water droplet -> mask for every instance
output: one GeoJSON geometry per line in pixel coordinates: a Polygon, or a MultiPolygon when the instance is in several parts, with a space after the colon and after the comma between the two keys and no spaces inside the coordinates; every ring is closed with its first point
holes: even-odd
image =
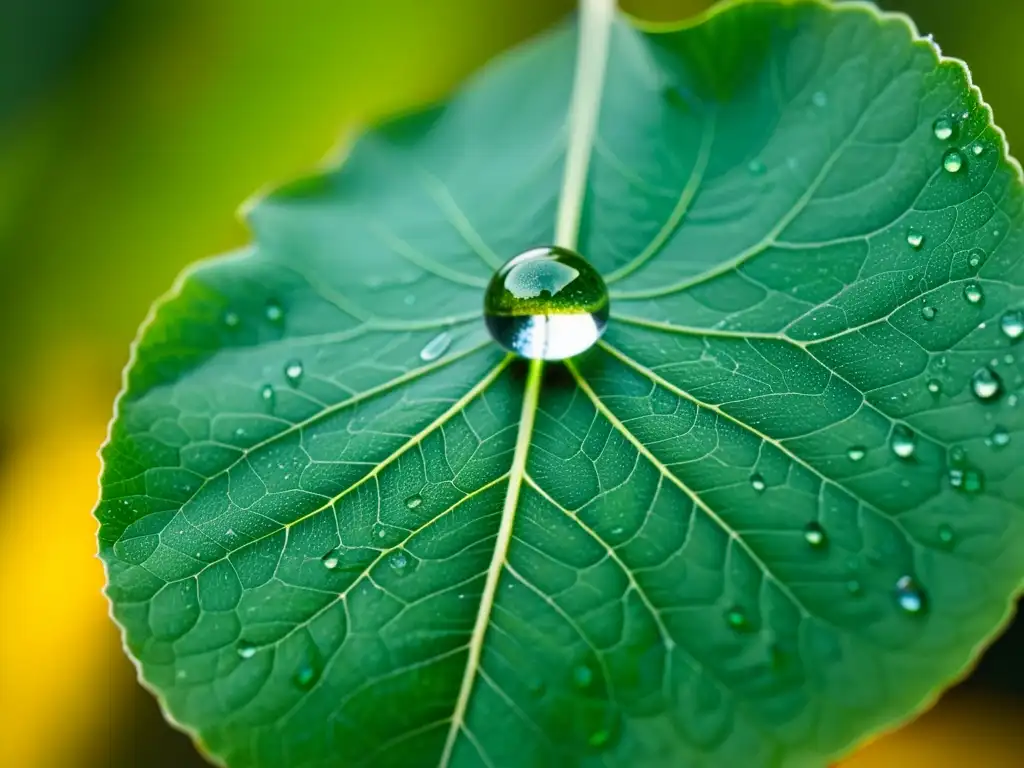
{"type": "Polygon", "coordinates": [[[958,490],[971,494],[979,492],[982,489],[984,482],[983,476],[979,470],[969,467],[965,468],[961,467],[951,467],[948,471],[948,480],[951,487],[958,490]]]}
{"type": "Polygon", "coordinates": [[[254,643],[246,641],[240,641],[237,646],[237,653],[240,658],[245,659],[251,659],[256,653],[257,649],[254,643]]]}
{"type": "Polygon", "coordinates": [[[971,385],[974,395],[979,399],[987,402],[996,400],[1002,394],[1002,382],[999,376],[990,367],[981,367],[972,375],[971,385]]]}
{"type": "Polygon", "coordinates": [[[945,170],[950,173],[957,173],[963,168],[964,162],[963,157],[958,149],[949,149],[943,156],[942,163],[945,170]]]}
{"type": "Polygon", "coordinates": [[[395,552],[389,559],[389,564],[392,569],[399,572],[403,572],[405,570],[409,563],[408,557],[402,552],[395,552]]]}
{"type": "Polygon", "coordinates": [[[984,296],[981,287],[976,283],[971,282],[966,284],[963,290],[963,296],[971,304],[978,304],[983,301],[984,296]]]}
{"type": "Polygon", "coordinates": [[[727,624],[734,630],[742,631],[750,629],[750,621],[743,609],[735,605],[727,611],[725,616],[727,624]]]}
{"type": "Polygon", "coordinates": [[[284,370],[285,377],[290,385],[297,386],[304,372],[303,364],[297,360],[292,360],[287,363],[284,370]]]}
{"type": "Polygon", "coordinates": [[[419,359],[425,362],[430,362],[439,358],[446,352],[450,345],[452,340],[450,333],[443,331],[431,339],[421,350],[419,354],[419,359]]]}
{"type": "Polygon", "coordinates": [[[758,176],[763,175],[766,171],[766,166],[762,160],[754,158],[748,164],[748,171],[752,174],[758,176]]]}
{"type": "Polygon", "coordinates": [[[234,328],[239,325],[240,321],[238,314],[232,311],[229,311],[224,314],[223,320],[225,325],[230,328],[234,328]]]}
{"type": "Polygon", "coordinates": [[[862,585],[857,579],[851,579],[846,582],[846,589],[849,594],[854,595],[858,595],[862,593],[862,585]]]}
{"type": "Polygon", "coordinates": [[[273,323],[280,322],[284,316],[283,308],[277,303],[272,301],[267,303],[265,310],[265,316],[267,320],[273,323]]]}
{"type": "Polygon", "coordinates": [[[527,251],[513,258],[496,272],[487,289],[484,304],[485,322],[493,338],[506,349],[529,359],[558,360],[577,355],[592,347],[606,328],[609,311],[608,291],[600,274],[581,256],[569,250],[556,247],[543,247],[527,251]]]}
{"type": "Polygon", "coordinates": [[[275,397],[275,391],[272,385],[267,384],[262,387],[260,391],[261,399],[266,403],[273,404],[275,397]]]}
{"type": "Polygon", "coordinates": [[[1014,310],[1008,311],[1001,317],[1000,326],[1002,332],[1009,340],[1018,340],[1024,333],[1024,310],[1014,310]]]}
{"type": "Polygon", "coordinates": [[[579,664],[572,671],[572,676],[573,684],[579,688],[586,688],[590,686],[593,680],[593,672],[590,667],[585,664],[579,664]]]}
{"type": "Polygon", "coordinates": [[[910,246],[912,248],[916,250],[922,247],[924,240],[923,234],[913,229],[907,233],[907,242],[910,246]]]}
{"type": "Polygon", "coordinates": [[[913,578],[907,574],[897,579],[895,591],[897,603],[901,609],[907,613],[914,614],[921,614],[925,609],[925,596],[923,591],[913,578]]]}
{"type": "Polygon", "coordinates": [[[966,451],[960,446],[954,446],[950,452],[950,461],[955,464],[962,464],[966,459],[966,451]]]}
{"type": "Polygon", "coordinates": [[[307,690],[313,686],[318,678],[319,674],[315,666],[308,662],[303,662],[297,669],[293,677],[295,684],[302,689],[307,690]]]}
{"type": "Polygon", "coordinates": [[[936,395],[940,394],[942,390],[942,386],[940,381],[936,379],[929,379],[926,385],[927,389],[931,394],[936,395]]]}
{"type": "Polygon", "coordinates": [[[847,456],[850,461],[857,462],[862,460],[866,454],[866,450],[860,446],[855,446],[847,449],[847,456]]]}
{"type": "Polygon", "coordinates": [[[378,523],[373,526],[372,532],[377,538],[382,539],[387,536],[387,527],[380,523],[378,523]]]}
{"type": "Polygon", "coordinates": [[[902,425],[897,425],[894,429],[891,437],[890,446],[894,454],[901,459],[908,459],[912,458],[916,450],[916,436],[910,429],[902,425]]]}
{"type": "Polygon", "coordinates": [[[822,91],[816,91],[812,96],[812,103],[817,107],[825,107],[828,103],[828,97],[826,93],[822,91]]]}
{"type": "Polygon", "coordinates": [[[933,131],[936,138],[942,141],[953,139],[956,131],[956,124],[951,118],[943,116],[936,119],[933,124],[933,131]]]}
{"type": "Polygon", "coordinates": [[[937,535],[940,543],[944,545],[951,545],[954,541],[955,535],[951,526],[947,524],[940,524],[937,530],[937,535]]]}
{"type": "Polygon", "coordinates": [[[977,143],[972,146],[972,152],[975,156],[979,156],[984,152],[984,147],[981,143],[977,143]]]}
{"type": "Polygon", "coordinates": [[[421,505],[423,500],[419,494],[415,494],[406,498],[404,504],[409,509],[415,509],[421,505]]]}
{"type": "Polygon", "coordinates": [[[924,305],[921,310],[921,315],[924,320],[929,321],[933,320],[936,317],[937,311],[934,307],[928,305],[924,305]]]}
{"type": "Polygon", "coordinates": [[[987,439],[987,443],[993,448],[997,449],[1005,447],[1010,443],[1011,437],[1009,431],[1004,427],[1000,426],[996,426],[990,435],[987,439]]]}
{"type": "Polygon", "coordinates": [[[821,524],[815,521],[807,523],[804,529],[804,539],[812,548],[823,548],[827,543],[827,536],[825,531],[821,524]]]}
{"type": "Polygon", "coordinates": [[[750,476],[750,483],[753,490],[759,493],[764,491],[766,487],[765,481],[761,475],[757,473],[750,476]]]}
{"type": "Polygon", "coordinates": [[[984,262],[987,256],[985,252],[980,249],[972,249],[968,258],[968,265],[970,269],[977,271],[984,262]]]}
{"type": "Polygon", "coordinates": [[[332,550],[322,557],[323,566],[329,570],[333,570],[337,568],[339,564],[339,556],[337,550],[332,550]]]}

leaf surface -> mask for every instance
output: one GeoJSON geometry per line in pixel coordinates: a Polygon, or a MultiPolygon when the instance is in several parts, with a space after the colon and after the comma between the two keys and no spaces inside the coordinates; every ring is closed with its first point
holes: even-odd
{"type": "Polygon", "coordinates": [[[868,734],[907,718],[961,673],[1005,619],[1024,575],[1024,477],[1018,312],[1024,302],[1024,232],[1020,172],[961,64],[941,59],[903,20],[862,6],[766,2],[728,5],[690,27],[645,29],[619,17],[603,31],[566,25],[503,57],[444,105],[373,129],[354,144],[342,167],[285,187],[250,208],[253,247],[192,269],[155,311],[138,341],[103,458],[100,543],[114,613],[144,680],[213,758],[234,766],[823,765],[868,734]],[[488,337],[480,318],[483,290],[495,267],[518,252],[551,242],[577,247],[607,278],[612,317],[603,341],[576,360],[543,366],[507,358],[488,337]]]}

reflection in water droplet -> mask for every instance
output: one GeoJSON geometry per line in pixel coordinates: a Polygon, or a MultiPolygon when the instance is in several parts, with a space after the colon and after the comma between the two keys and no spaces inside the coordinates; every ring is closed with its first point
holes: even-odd
{"type": "Polygon", "coordinates": [[[955,535],[951,526],[947,524],[940,524],[937,530],[938,540],[944,545],[951,545],[954,541],[955,535]]]}
{"type": "Polygon", "coordinates": [[[984,296],[981,287],[976,283],[971,282],[966,284],[963,290],[963,296],[970,304],[978,304],[983,300],[984,296]]]}
{"type": "Polygon", "coordinates": [[[847,456],[850,461],[857,462],[863,459],[866,454],[866,450],[860,446],[855,446],[847,449],[847,456]]]}
{"type": "Polygon", "coordinates": [[[942,386],[940,381],[936,379],[929,379],[926,385],[927,390],[932,394],[936,395],[940,394],[942,390],[942,386]]]}
{"type": "Polygon", "coordinates": [[[894,429],[891,437],[890,446],[894,454],[901,459],[907,459],[912,458],[916,450],[916,436],[910,429],[902,425],[897,425],[894,429]]]}
{"type": "Polygon", "coordinates": [[[402,552],[395,552],[389,559],[389,564],[392,569],[399,572],[403,572],[409,564],[408,557],[402,552]]]}
{"type": "Polygon", "coordinates": [[[405,506],[409,509],[414,509],[418,507],[422,504],[422,498],[419,494],[415,494],[410,496],[405,499],[405,506]]]}
{"type": "Polygon", "coordinates": [[[936,119],[933,124],[933,131],[936,138],[943,141],[949,140],[953,138],[956,131],[956,124],[951,118],[943,116],[936,119]]]}
{"type": "Polygon", "coordinates": [[[827,543],[827,536],[825,531],[821,524],[815,521],[807,523],[804,529],[804,539],[812,548],[823,548],[827,543]]]}
{"type": "Polygon", "coordinates": [[[1002,332],[1009,340],[1018,340],[1024,333],[1024,311],[1020,310],[1012,310],[1007,312],[1001,317],[1000,326],[1002,332]]]}
{"type": "Polygon", "coordinates": [[[301,361],[296,360],[292,360],[287,363],[284,370],[285,377],[290,385],[295,386],[299,383],[304,371],[301,361]]]}
{"type": "Polygon", "coordinates": [[[1004,427],[1000,426],[996,426],[993,430],[986,442],[992,447],[996,449],[1009,445],[1011,438],[1009,431],[1004,427]]]}
{"type": "Polygon", "coordinates": [[[725,616],[727,624],[733,629],[740,631],[750,629],[750,621],[742,608],[735,606],[727,611],[725,616]]]}
{"type": "Polygon", "coordinates": [[[223,320],[225,325],[230,328],[233,328],[238,326],[240,322],[240,318],[234,311],[229,311],[224,314],[223,320]]]}
{"type": "Polygon", "coordinates": [[[559,247],[543,247],[527,251],[513,258],[496,272],[485,293],[484,308],[485,322],[492,337],[504,348],[528,359],[559,360],[577,355],[589,349],[604,332],[609,314],[608,292],[600,273],[579,254],[559,247]]]}
{"type": "Polygon", "coordinates": [[[573,684],[579,688],[585,688],[589,687],[593,680],[593,671],[585,664],[579,664],[572,671],[572,676],[573,684]]]}
{"type": "Polygon", "coordinates": [[[905,575],[897,579],[895,591],[897,603],[904,612],[911,614],[921,614],[925,609],[925,596],[923,591],[911,576],[905,575]]]}
{"type": "Polygon", "coordinates": [[[435,360],[442,356],[450,346],[452,339],[450,333],[443,331],[431,339],[421,350],[418,357],[425,362],[430,362],[435,360]]]}
{"type": "Polygon", "coordinates": [[[757,473],[750,476],[750,483],[753,490],[759,493],[765,490],[766,484],[762,476],[757,473]]]}
{"type": "Polygon", "coordinates": [[[920,232],[912,229],[907,233],[907,242],[915,250],[919,249],[923,245],[924,237],[920,232]]]}
{"type": "Polygon", "coordinates": [[[255,655],[257,648],[253,643],[246,641],[240,641],[237,646],[237,655],[243,659],[250,659],[255,655]]]}
{"type": "Polygon", "coordinates": [[[963,157],[959,151],[955,149],[950,149],[944,154],[942,162],[944,169],[950,173],[957,173],[963,168],[964,162],[963,157]]]}
{"type": "Polygon", "coordinates": [[[273,323],[280,322],[284,316],[283,308],[277,303],[272,301],[267,303],[265,310],[265,316],[267,320],[273,323]]]}
{"type": "Polygon", "coordinates": [[[1002,383],[1000,378],[990,367],[982,367],[973,374],[971,382],[972,391],[977,398],[983,401],[989,402],[998,399],[1002,392],[1002,383]]]}

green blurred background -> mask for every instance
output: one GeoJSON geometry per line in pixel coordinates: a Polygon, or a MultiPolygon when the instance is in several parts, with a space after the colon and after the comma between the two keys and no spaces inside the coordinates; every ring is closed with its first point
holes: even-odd
{"type": "MultiPolygon", "coordinates": [[[[96,497],[97,456],[131,338],[152,300],[167,289],[184,264],[244,243],[248,235],[234,212],[251,193],[309,171],[321,162],[340,136],[363,123],[438,98],[492,55],[543,28],[571,10],[573,0],[253,0],[0,0],[0,329],[0,404],[0,617],[0,767],[203,766],[187,739],[164,723],[153,700],[137,684],[101,598],[102,569],[93,556],[95,525],[88,513],[96,497]]],[[[917,766],[1003,768],[1022,764],[1024,702],[1024,620],[990,650],[975,673],[914,725],[871,743],[843,766],[917,766]]],[[[967,60],[1012,145],[1024,139],[1024,91],[1018,39],[1024,20],[1021,0],[893,0],[884,7],[911,12],[923,34],[932,33],[945,52],[967,60]]],[[[648,18],[680,19],[709,5],[703,0],[622,0],[627,10],[648,18]]]]}

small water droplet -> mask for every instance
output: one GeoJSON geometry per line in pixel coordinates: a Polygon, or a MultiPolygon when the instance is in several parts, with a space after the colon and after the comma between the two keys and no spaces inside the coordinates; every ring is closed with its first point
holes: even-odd
{"type": "Polygon", "coordinates": [[[926,385],[927,390],[932,394],[936,395],[940,394],[942,390],[942,386],[940,381],[936,379],[929,379],[926,385]]]}
{"type": "Polygon", "coordinates": [[[963,290],[963,296],[968,302],[975,305],[981,303],[984,297],[981,287],[976,283],[971,282],[966,284],[963,290]]]}
{"type": "Polygon", "coordinates": [[[985,252],[980,249],[973,249],[968,258],[968,265],[970,269],[977,271],[984,262],[986,258],[985,252]]]}
{"type": "Polygon", "coordinates": [[[933,131],[936,138],[942,141],[953,139],[956,131],[956,124],[952,118],[943,116],[936,119],[933,124],[933,131]]]}
{"type": "Polygon", "coordinates": [[[404,504],[409,509],[415,509],[421,505],[423,500],[419,494],[415,494],[406,498],[404,504]]]}
{"type": "Polygon", "coordinates": [[[766,171],[766,166],[762,160],[754,158],[748,164],[748,171],[755,176],[763,175],[766,171]]]}
{"type": "Polygon", "coordinates": [[[275,397],[275,391],[272,385],[267,384],[262,387],[260,391],[261,399],[266,403],[273,404],[275,397]]]}
{"type": "Polygon", "coordinates": [[[860,446],[855,446],[847,449],[847,456],[850,461],[857,462],[862,460],[866,454],[866,450],[860,446]]]}
{"type": "Polygon", "coordinates": [[[224,314],[223,320],[225,325],[230,328],[234,328],[238,326],[240,322],[240,319],[238,314],[232,311],[229,311],[224,314]]]}
{"type": "Polygon", "coordinates": [[[919,614],[924,611],[926,602],[924,592],[912,577],[908,575],[904,575],[897,580],[895,591],[897,603],[902,610],[910,614],[919,614]]]}
{"type": "Polygon", "coordinates": [[[816,91],[812,96],[812,102],[815,106],[820,108],[825,107],[828,103],[828,98],[827,94],[823,91],[816,91]]]}
{"type": "Polygon", "coordinates": [[[332,550],[322,557],[323,566],[329,570],[333,570],[337,568],[339,564],[339,556],[337,550],[332,550]]]}
{"type": "Polygon", "coordinates": [[[942,164],[944,169],[950,173],[957,173],[963,168],[964,162],[962,154],[956,149],[950,149],[943,155],[942,164]]]}
{"type": "Polygon", "coordinates": [[[1009,311],[1003,314],[1000,320],[1000,327],[1003,334],[1009,339],[1014,341],[1020,338],[1024,333],[1024,311],[1018,309],[1009,311]]]}
{"type": "Polygon", "coordinates": [[[907,242],[910,246],[912,248],[916,250],[922,247],[924,240],[923,234],[915,230],[911,229],[907,235],[907,242]]]}
{"type": "Polygon", "coordinates": [[[754,491],[759,493],[764,491],[766,487],[765,481],[761,475],[756,472],[749,477],[750,484],[754,491]]]}
{"type": "Polygon", "coordinates": [[[971,387],[974,394],[977,398],[983,401],[990,402],[998,399],[1002,392],[1002,382],[999,376],[990,367],[981,367],[972,376],[971,387]]]}
{"type": "Polygon", "coordinates": [[[856,596],[862,593],[862,585],[857,579],[851,579],[846,581],[846,589],[849,594],[856,596]]]}
{"type": "Polygon", "coordinates": [[[293,677],[294,683],[301,689],[307,690],[314,685],[319,675],[315,666],[308,662],[303,662],[297,669],[293,677]]]}
{"type": "Polygon", "coordinates": [[[951,545],[954,541],[955,535],[951,526],[945,523],[939,525],[937,531],[937,535],[940,543],[944,545],[951,545]]]}
{"type": "Polygon", "coordinates": [[[267,320],[273,323],[280,322],[284,316],[283,308],[277,303],[272,301],[267,303],[265,310],[265,316],[267,320]]]}
{"type": "Polygon", "coordinates": [[[593,680],[593,672],[590,667],[585,664],[579,664],[572,671],[572,676],[573,684],[579,688],[586,688],[590,686],[593,680]]]}
{"type": "Polygon", "coordinates": [[[303,364],[298,360],[292,360],[287,363],[284,370],[285,376],[289,384],[296,387],[304,373],[303,364]]]}
{"type": "Polygon", "coordinates": [[[984,149],[983,145],[979,143],[975,143],[972,147],[972,152],[975,156],[979,156],[983,153],[984,149]]]}
{"type": "Polygon", "coordinates": [[[408,557],[402,552],[395,552],[389,559],[389,564],[392,569],[399,572],[403,572],[409,564],[408,557]]]}
{"type": "Polygon", "coordinates": [[[987,440],[988,445],[995,449],[1006,447],[1010,443],[1011,439],[1009,431],[1004,427],[1000,426],[996,426],[991,433],[987,440]]]}
{"type": "Polygon", "coordinates": [[[893,431],[890,443],[891,449],[896,456],[902,459],[908,459],[912,458],[916,450],[916,436],[910,429],[902,425],[897,425],[893,431]]]}
{"type": "Polygon", "coordinates": [[[924,320],[929,321],[933,320],[936,317],[937,311],[935,308],[929,305],[924,305],[921,310],[921,315],[924,320]]]}
{"type": "Polygon", "coordinates": [[[739,631],[750,629],[750,621],[743,609],[737,606],[728,609],[725,615],[727,624],[733,629],[739,631]]]}
{"type": "Polygon", "coordinates": [[[827,543],[827,534],[819,522],[812,521],[805,526],[803,535],[806,542],[813,548],[823,548],[827,543]]]}
{"type": "Polygon", "coordinates": [[[257,649],[254,643],[246,641],[240,641],[237,646],[237,653],[240,658],[245,659],[251,659],[256,653],[257,649]]]}
{"type": "Polygon", "coordinates": [[[373,532],[377,538],[384,539],[387,535],[387,528],[382,524],[379,523],[374,525],[373,532]]]}
{"type": "Polygon", "coordinates": [[[431,339],[421,350],[418,357],[425,362],[430,362],[439,358],[446,352],[450,345],[452,340],[450,333],[443,331],[431,339]]]}

